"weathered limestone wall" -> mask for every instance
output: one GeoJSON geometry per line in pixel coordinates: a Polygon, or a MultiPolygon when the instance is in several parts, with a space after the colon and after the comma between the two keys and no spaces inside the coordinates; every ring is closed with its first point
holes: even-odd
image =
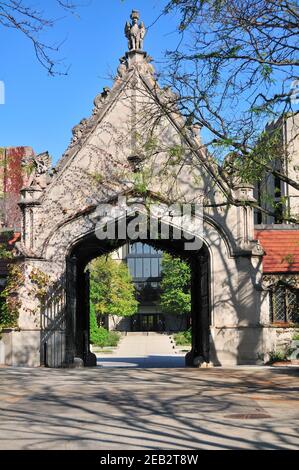
{"type": "Polygon", "coordinates": [[[23,330],[19,331],[13,330],[5,330],[1,335],[0,346],[0,353],[1,365],[15,366],[20,367],[40,367],[40,330],[23,330]]]}
{"type": "MultiPolygon", "coordinates": [[[[205,204],[203,233],[191,232],[206,244],[210,255],[210,275],[211,343],[215,363],[224,364],[253,363],[262,349],[260,284],[262,251],[254,241],[252,209],[237,205],[241,201],[252,200],[252,187],[234,187],[231,196],[235,198],[236,205],[226,204],[228,188],[218,173],[217,164],[209,162],[200,147],[200,139],[191,130],[182,132],[183,121],[177,112],[171,112],[166,118],[164,113],[154,128],[153,123],[161,112],[161,102],[169,92],[159,88],[154,80],[153,72],[144,54],[131,53],[128,57],[127,70],[118,77],[110,93],[104,92],[96,102],[96,106],[92,117],[75,128],[73,132],[73,142],[59,163],[48,184],[44,173],[37,174],[30,187],[22,192],[23,223],[22,240],[18,250],[24,255],[25,283],[18,294],[22,303],[19,320],[20,333],[11,335],[11,351],[5,353],[12,363],[20,357],[19,364],[23,366],[28,355],[28,364],[36,364],[40,326],[39,300],[34,293],[34,286],[30,277],[32,270],[37,269],[47,274],[53,283],[65,281],[66,258],[75,244],[94,231],[98,220],[97,207],[100,203],[110,203],[119,195],[134,193],[134,197],[150,193],[153,199],[173,202],[205,204]],[[133,155],[142,158],[142,181],[136,181],[136,170],[130,159],[133,155]],[[23,345],[24,355],[19,355],[23,345]],[[180,158],[176,161],[178,151],[180,158]]],[[[47,163],[47,156],[38,163],[47,163]]]]}
{"type": "MultiPolygon", "coordinates": [[[[286,147],[287,157],[287,173],[288,177],[297,182],[299,182],[299,115],[290,116],[286,121],[284,132],[284,139],[286,147]]],[[[291,215],[299,220],[299,191],[290,185],[286,185],[286,192],[289,199],[290,209],[291,215]]]]}

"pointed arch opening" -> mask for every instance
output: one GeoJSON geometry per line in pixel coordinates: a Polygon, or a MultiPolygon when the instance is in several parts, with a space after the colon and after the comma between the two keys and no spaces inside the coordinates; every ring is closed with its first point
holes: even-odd
{"type": "Polygon", "coordinates": [[[51,343],[51,335],[42,335],[47,339],[46,344],[41,344],[41,351],[43,355],[41,363],[49,367],[73,367],[77,364],[87,367],[97,366],[97,359],[90,349],[90,287],[89,274],[86,268],[91,261],[99,257],[110,254],[123,247],[128,246],[133,243],[140,243],[160,252],[166,252],[187,262],[190,266],[191,278],[190,292],[191,296],[191,304],[190,325],[192,333],[192,349],[186,356],[185,364],[191,367],[200,361],[209,363],[210,357],[210,255],[206,244],[201,242],[199,250],[185,250],[186,242],[184,238],[178,240],[174,238],[171,229],[169,239],[153,239],[149,238],[132,240],[128,239],[114,239],[98,240],[95,230],[76,241],[70,246],[66,258],[66,273],[65,292],[66,296],[65,317],[65,342],[62,348],[60,344],[60,353],[55,352],[55,345],[51,343]]]}

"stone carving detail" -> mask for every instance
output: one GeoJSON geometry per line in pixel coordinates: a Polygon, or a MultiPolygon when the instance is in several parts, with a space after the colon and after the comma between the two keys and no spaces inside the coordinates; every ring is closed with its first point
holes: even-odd
{"type": "Polygon", "coordinates": [[[88,124],[88,120],[84,118],[84,119],[80,120],[82,121],[72,129],[73,138],[71,144],[71,146],[75,145],[79,142],[83,135],[86,129],[88,124]]]}
{"type": "Polygon", "coordinates": [[[28,183],[28,187],[37,186],[43,189],[49,184],[51,175],[50,173],[51,165],[51,158],[48,152],[44,152],[40,154],[33,157],[32,161],[33,171],[30,176],[28,183]]]}
{"type": "Polygon", "coordinates": [[[139,23],[140,16],[138,11],[132,10],[131,16],[132,24],[128,21],[125,26],[125,34],[128,40],[128,46],[129,50],[143,50],[143,44],[146,31],[145,27],[143,22],[139,23]]]}
{"type": "Polygon", "coordinates": [[[86,133],[92,129],[96,122],[96,116],[100,111],[110,92],[111,91],[109,87],[104,87],[102,92],[95,97],[94,104],[94,108],[91,117],[87,119],[85,118],[81,120],[79,124],[75,126],[72,130],[73,137],[71,141],[69,146],[63,155],[63,157],[68,157],[75,152],[76,148],[80,144],[86,133]]]}
{"type": "Polygon", "coordinates": [[[126,58],[125,56],[119,59],[120,63],[117,70],[118,76],[119,78],[123,78],[125,75],[128,69],[128,63],[126,58]]]}
{"type": "Polygon", "coordinates": [[[154,76],[155,72],[155,69],[151,62],[153,61],[153,58],[151,56],[147,55],[146,54],[145,60],[140,63],[139,68],[140,72],[145,75],[148,74],[152,76],[154,76]]]}
{"type": "Polygon", "coordinates": [[[161,90],[161,101],[169,105],[169,107],[172,107],[176,105],[178,101],[178,96],[168,85],[161,90]]]}
{"type": "Polygon", "coordinates": [[[93,115],[97,114],[101,109],[101,108],[104,103],[110,92],[111,91],[109,87],[104,87],[102,92],[98,95],[96,97],[94,101],[94,106],[93,115]]]}

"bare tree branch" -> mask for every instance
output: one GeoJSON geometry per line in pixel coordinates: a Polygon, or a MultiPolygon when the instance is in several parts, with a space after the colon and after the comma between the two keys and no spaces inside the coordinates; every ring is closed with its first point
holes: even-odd
{"type": "Polygon", "coordinates": [[[253,180],[264,177],[265,172],[269,172],[291,186],[298,190],[298,182],[284,173],[283,169],[276,164],[282,156],[275,152],[260,163],[254,152],[267,123],[290,113],[299,113],[294,107],[291,83],[299,77],[299,39],[298,5],[296,1],[280,0],[170,0],[164,10],[164,15],[175,11],[179,18],[178,30],[181,35],[180,45],[167,53],[167,70],[162,78],[166,84],[174,88],[178,96],[177,106],[188,121],[188,117],[202,126],[210,154],[216,156],[221,164],[228,155],[237,154],[239,165],[243,158],[248,171],[248,158],[253,163],[258,163],[259,176],[256,171],[252,172],[253,180]]]}
{"type": "MultiPolygon", "coordinates": [[[[55,25],[56,20],[46,17],[41,9],[28,5],[28,2],[23,0],[8,0],[4,1],[0,1],[0,27],[13,29],[22,33],[26,38],[30,40],[33,46],[36,57],[39,63],[47,70],[50,75],[65,74],[68,72],[56,69],[56,65],[61,65],[59,60],[57,54],[61,47],[61,43],[57,45],[49,44],[42,41],[41,34],[55,25]]],[[[53,0],[58,6],[62,10],[69,13],[74,13],[77,7],[75,2],[68,0],[53,0]]]]}

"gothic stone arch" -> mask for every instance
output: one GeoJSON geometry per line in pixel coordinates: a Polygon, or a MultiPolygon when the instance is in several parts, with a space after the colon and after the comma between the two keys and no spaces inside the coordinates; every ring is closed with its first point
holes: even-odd
{"type": "MultiPolygon", "coordinates": [[[[66,333],[67,338],[65,356],[66,365],[73,364],[75,357],[77,362],[89,366],[96,365],[96,359],[89,350],[89,305],[88,296],[89,279],[85,272],[86,264],[97,256],[113,251],[131,239],[99,240],[96,235],[96,229],[92,230],[69,243],[65,255],[66,263],[65,267],[67,292],[66,333]]],[[[169,226],[170,236],[169,239],[153,239],[149,237],[143,240],[157,248],[168,251],[172,254],[182,256],[190,262],[192,273],[192,301],[193,349],[186,357],[188,365],[193,365],[194,361],[200,359],[205,362],[209,362],[209,327],[210,323],[209,300],[209,268],[210,256],[206,244],[199,240],[198,249],[191,252],[185,250],[186,239],[176,240],[170,234],[174,226],[169,226]]],[[[139,217],[144,214],[148,226],[150,222],[146,214],[134,213],[139,217]]],[[[56,357],[50,357],[51,365],[55,365],[56,357]]],[[[128,216],[127,224],[134,219],[132,215],[132,220],[128,216]]]]}
{"type": "MultiPolygon", "coordinates": [[[[217,166],[204,151],[200,138],[193,128],[186,129],[185,122],[176,109],[166,105],[173,96],[169,89],[160,88],[154,77],[154,70],[149,57],[142,50],[130,50],[122,60],[112,90],[106,89],[96,97],[92,115],[74,128],[71,144],[54,169],[50,170],[48,153],[37,156],[35,170],[27,187],[22,190],[20,206],[23,214],[21,241],[18,245],[19,257],[18,262],[24,271],[24,283],[18,292],[20,309],[18,330],[6,334],[6,364],[38,366],[44,356],[45,330],[50,336],[51,324],[57,333],[55,339],[55,354],[65,354],[63,309],[69,310],[69,281],[66,276],[68,255],[73,247],[95,230],[94,216],[99,205],[109,203],[115,204],[120,195],[133,198],[184,204],[203,204],[203,238],[209,258],[209,360],[215,364],[255,363],[263,348],[265,314],[261,314],[261,263],[263,252],[254,238],[253,214],[251,207],[244,205],[244,201],[253,201],[252,188],[241,184],[230,187],[220,174],[217,166]],[[43,316],[32,273],[37,271],[49,276],[43,316]]],[[[199,282],[200,276],[196,276],[194,282],[199,282]]]]}

